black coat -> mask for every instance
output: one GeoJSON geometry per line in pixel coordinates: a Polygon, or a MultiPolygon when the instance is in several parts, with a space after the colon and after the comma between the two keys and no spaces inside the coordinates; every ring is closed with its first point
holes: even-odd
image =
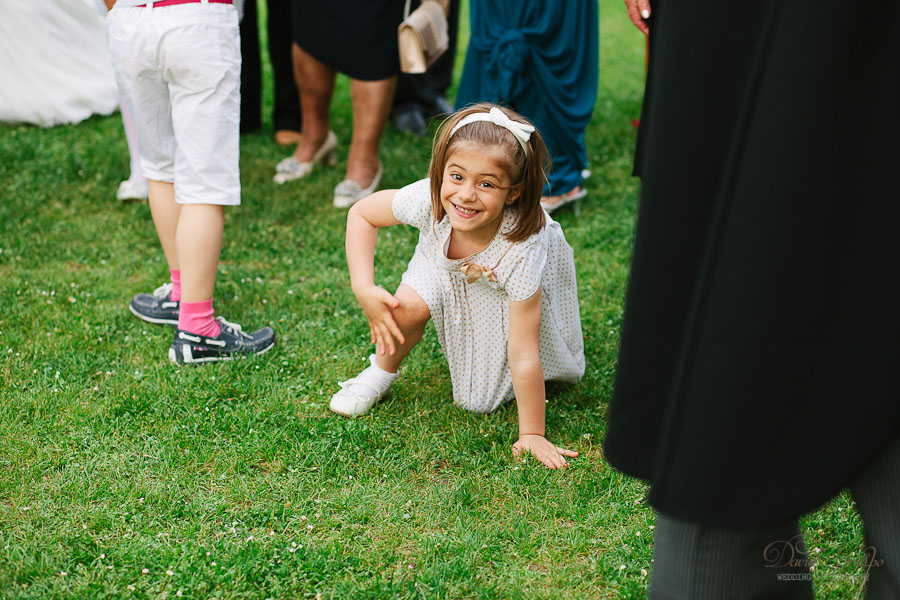
{"type": "Polygon", "coordinates": [[[854,479],[900,429],[900,2],[880,0],[862,6],[838,0],[725,2],[718,0],[654,0],[652,6],[650,63],[634,169],[642,184],[616,380],[605,446],[607,460],[619,470],[651,481],[650,502],[663,513],[711,526],[755,527],[794,518],[826,502],[854,479]]]}

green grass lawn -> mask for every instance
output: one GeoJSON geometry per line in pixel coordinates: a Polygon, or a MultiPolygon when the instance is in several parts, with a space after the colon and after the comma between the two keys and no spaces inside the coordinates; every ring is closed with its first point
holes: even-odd
{"type": "MultiPolygon", "coordinates": [[[[345,212],[331,208],[331,191],[343,174],[342,166],[318,170],[302,181],[276,187],[270,182],[275,163],[288,152],[271,143],[271,129],[241,138],[242,206],[226,211],[226,233],[217,287],[217,310],[251,329],[270,323],[280,336],[278,346],[267,355],[235,363],[178,369],[165,358],[173,330],[137,321],[126,308],[133,293],[151,291],[168,276],[146,204],[117,204],[115,186],[127,175],[128,153],[119,115],[44,130],[26,125],[0,128],[0,598],[269,598],[639,598],[645,596],[651,568],[654,514],[645,501],[646,485],[613,471],[603,460],[601,447],[616,357],[638,185],[629,175],[641,97],[644,53],[643,38],[627,21],[621,1],[601,0],[601,70],[599,98],[587,136],[592,175],[580,216],[565,208],[557,216],[575,252],[588,367],[579,386],[549,386],[548,437],[582,453],[565,472],[548,471],[533,460],[515,461],[509,452],[518,428],[514,405],[482,417],[452,407],[448,370],[432,329],[405,364],[391,394],[367,417],[347,421],[326,409],[338,382],[360,371],[370,350],[366,322],[350,291],[343,249],[345,212]]],[[[846,494],[804,519],[808,546],[819,561],[818,597],[839,599],[856,594],[859,571],[849,563],[863,548],[860,522],[846,494]]],[[[384,187],[398,187],[424,176],[431,142],[388,129],[383,140],[384,187]]],[[[394,290],[416,243],[412,228],[396,227],[381,234],[375,272],[381,285],[394,290]]],[[[351,127],[348,85],[341,78],[331,114],[344,161],[351,127]]]]}

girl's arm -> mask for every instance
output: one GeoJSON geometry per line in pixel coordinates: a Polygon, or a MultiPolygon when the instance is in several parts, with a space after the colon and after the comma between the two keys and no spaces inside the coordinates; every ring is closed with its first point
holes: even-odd
{"type": "Polygon", "coordinates": [[[512,448],[517,456],[523,452],[529,452],[549,468],[565,468],[567,464],[564,456],[575,457],[578,453],[554,445],[545,438],[545,386],[540,357],[539,344],[541,317],[541,292],[540,287],[535,294],[523,301],[510,301],[508,358],[519,415],[519,438],[512,448]]]}
{"type": "Polygon", "coordinates": [[[398,307],[399,303],[393,295],[374,283],[374,252],[378,228],[399,224],[392,211],[392,200],[397,190],[381,190],[369,196],[352,206],[348,214],[346,234],[346,252],[352,289],[369,322],[371,342],[376,344],[377,352],[383,355],[387,350],[392,356],[395,352],[395,342],[404,343],[404,338],[392,315],[392,310],[398,307]]]}

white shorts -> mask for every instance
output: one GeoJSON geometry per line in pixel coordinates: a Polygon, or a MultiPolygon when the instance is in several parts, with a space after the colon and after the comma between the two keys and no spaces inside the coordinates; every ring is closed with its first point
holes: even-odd
{"type": "Polygon", "coordinates": [[[238,11],[230,4],[199,2],[153,8],[115,7],[107,16],[107,31],[111,58],[120,89],[133,114],[136,125],[143,175],[149,179],[174,183],[176,203],[185,204],[240,205],[239,149],[240,85],[241,62],[238,11]]]}

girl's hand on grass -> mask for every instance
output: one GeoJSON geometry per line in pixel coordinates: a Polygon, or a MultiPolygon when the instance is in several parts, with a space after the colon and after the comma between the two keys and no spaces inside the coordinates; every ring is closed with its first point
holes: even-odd
{"type": "Polygon", "coordinates": [[[383,355],[387,353],[391,355],[395,354],[395,342],[402,344],[406,341],[396,322],[391,311],[399,307],[400,303],[396,298],[384,289],[378,286],[372,286],[356,294],[357,298],[369,322],[371,342],[376,344],[377,353],[383,355]]]}
{"type": "Polygon", "coordinates": [[[520,435],[518,441],[512,446],[514,456],[518,457],[527,452],[531,454],[538,460],[546,466],[552,469],[561,468],[565,469],[568,464],[564,457],[568,456],[573,458],[578,456],[578,452],[556,446],[550,442],[543,436],[532,434],[520,435]]]}

